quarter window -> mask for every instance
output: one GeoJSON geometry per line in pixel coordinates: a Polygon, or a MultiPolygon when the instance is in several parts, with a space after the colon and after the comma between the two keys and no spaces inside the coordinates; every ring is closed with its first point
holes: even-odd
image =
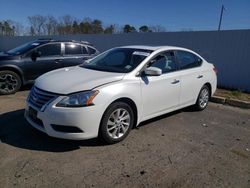
{"type": "Polygon", "coordinates": [[[49,44],[42,46],[38,48],[37,47],[37,51],[41,52],[41,57],[48,56],[57,56],[61,54],[61,44],[59,43],[57,44],[49,44]]]}
{"type": "Polygon", "coordinates": [[[89,54],[91,54],[91,55],[96,53],[96,50],[92,48],[88,47],[89,54]]]}
{"type": "Polygon", "coordinates": [[[177,57],[180,67],[180,69],[185,69],[197,67],[201,65],[202,61],[200,58],[192,53],[184,51],[177,51],[177,57]]]}
{"type": "Polygon", "coordinates": [[[70,43],[66,43],[65,46],[65,55],[69,55],[82,54],[82,46],[78,44],[70,43]]]}
{"type": "Polygon", "coordinates": [[[166,52],[161,54],[157,56],[152,60],[150,65],[149,66],[160,68],[162,71],[162,73],[166,73],[171,72],[177,70],[177,67],[175,59],[174,52],[168,51],[170,52],[166,52]]]}

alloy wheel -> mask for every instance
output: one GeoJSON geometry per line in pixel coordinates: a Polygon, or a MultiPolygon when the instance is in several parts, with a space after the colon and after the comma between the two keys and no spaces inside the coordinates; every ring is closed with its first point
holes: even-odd
{"type": "Polygon", "coordinates": [[[114,138],[112,139],[117,139],[122,137],[128,130],[130,125],[130,122],[131,118],[129,113],[126,109],[122,108],[119,108],[112,112],[108,119],[107,126],[107,131],[110,137],[114,138]]]}
{"type": "Polygon", "coordinates": [[[199,99],[199,104],[201,108],[205,108],[207,106],[209,99],[209,90],[208,92],[207,88],[203,88],[200,94],[199,99]]]}
{"type": "Polygon", "coordinates": [[[5,92],[10,93],[14,91],[18,85],[18,79],[14,76],[10,74],[7,73],[5,74],[0,75],[0,90],[4,91],[5,92]]]}

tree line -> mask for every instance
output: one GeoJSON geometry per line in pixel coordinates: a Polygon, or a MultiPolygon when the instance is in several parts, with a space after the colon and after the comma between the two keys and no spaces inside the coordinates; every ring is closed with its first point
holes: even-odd
{"type": "Polygon", "coordinates": [[[29,35],[33,36],[48,35],[55,35],[78,34],[99,34],[103,33],[106,34],[123,33],[146,32],[165,32],[166,28],[160,25],[151,26],[143,25],[138,28],[130,24],[126,24],[122,26],[116,25],[118,24],[113,24],[105,25],[101,20],[97,19],[85,18],[81,20],[73,17],[70,15],[65,15],[59,18],[52,16],[35,15],[28,17],[28,26],[24,27],[21,23],[15,22],[11,20],[6,20],[0,21],[0,36],[8,36],[29,35]]]}

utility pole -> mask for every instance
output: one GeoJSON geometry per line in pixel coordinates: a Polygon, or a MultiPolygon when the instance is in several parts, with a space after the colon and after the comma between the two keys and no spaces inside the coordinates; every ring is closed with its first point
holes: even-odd
{"type": "Polygon", "coordinates": [[[220,18],[219,22],[218,31],[220,31],[221,27],[222,19],[225,8],[223,4],[221,8],[220,18]]]}

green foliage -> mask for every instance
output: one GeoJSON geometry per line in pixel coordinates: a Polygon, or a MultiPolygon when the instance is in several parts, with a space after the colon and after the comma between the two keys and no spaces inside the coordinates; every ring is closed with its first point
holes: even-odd
{"type": "Polygon", "coordinates": [[[38,36],[39,35],[57,35],[57,34],[61,35],[74,34],[99,34],[103,33],[105,34],[124,33],[147,32],[160,32],[165,31],[165,28],[161,26],[152,26],[142,25],[138,30],[133,26],[129,24],[124,25],[119,28],[115,24],[111,24],[105,27],[103,26],[103,22],[98,19],[94,19],[86,18],[82,20],[75,18],[70,15],[65,15],[59,18],[56,18],[50,15],[46,16],[40,15],[36,15],[27,17],[29,25],[25,31],[20,23],[15,22],[11,21],[0,21],[0,36],[26,35],[38,36]]]}

